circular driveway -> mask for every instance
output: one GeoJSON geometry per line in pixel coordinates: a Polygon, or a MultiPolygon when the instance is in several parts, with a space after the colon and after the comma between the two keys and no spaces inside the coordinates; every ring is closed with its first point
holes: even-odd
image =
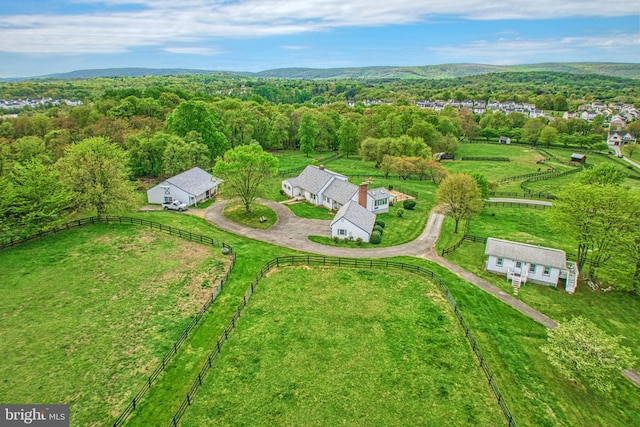
{"type": "Polygon", "coordinates": [[[301,251],[330,256],[358,258],[377,258],[408,255],[406,256],[426,257],[427,253],[431,251],[438,237],[444,216],[440,214],[431,214],[423,232],[417,239],[411,242],[397,246],[378,248],[349,248],[328,246],[310,241],[307,236],[321,236],[330,237],[330,221],[301,218],[294,215],[291,210],[282,204],[270,201],[259,200],[260,203],[269,207],[277,213],[278,219],[275,225],[266,230],[259,230],[239,224],[224,217],[222,212],[228,201],[221,198],[208,208],[204,215],[206,220],[226,231],[246,237],[301,251]]]}

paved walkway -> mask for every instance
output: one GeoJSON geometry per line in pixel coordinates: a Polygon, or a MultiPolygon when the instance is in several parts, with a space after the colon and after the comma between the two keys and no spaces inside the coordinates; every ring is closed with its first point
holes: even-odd
{"type": "MultiPolygon", "coordinates": [[[[412,256],[430,260],[440,265],[472,284],[489,293],[508,305],[548,328],[552,329],[558,326],[557,322],[488,282],[439,256],[433,247],[438,239],[444,218],[442,214],[431,213],[423,232],[416,240],[402,245],[382,248],[369,248],[363,249],[332,247],[310,241],[306,236],[313,235],[330,237],[330,221],[307,219],[295,216],[291,210],[281,204],[270,201],[259,201],[274,210],[278,216],[277,224],[266,230],[258,230],[234,222],[221,215],[227,201],[220,199],[205,211],[204,216],[208,221],[222,229],[235,234],[289,248],[307,252],[329,256],[357,258],[382,258],[398,256],[412,256]]],[[[633,370],[624,370],[623,375],[630,381],[640,388],[640,373],[633,370]]],[[[492,199],[496,201],[510,201],[524,203],[550,204],[550,202],[534,200],[508,199],[492,199]]]]}

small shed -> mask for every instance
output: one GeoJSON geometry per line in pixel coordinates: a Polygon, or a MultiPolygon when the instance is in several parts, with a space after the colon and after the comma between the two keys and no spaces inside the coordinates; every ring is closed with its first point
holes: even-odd
{"type": "Polygon", "coordinates": [[[570,156],[571,162],[576,163],[584,164],[586,161],[586,155],[582,154],[574,153],[570,156]]]}
{"type": "Polygon", "coordinates": [[[510,137],[504,136],[500,136],[499,139],[499,143],[502,144],[510,144],[511,140],[510,137]]]}
{"type": "Polygon", "coordinates": [[[196,167],[175,176],[167,179],[147,191],[148,202],[154,204],[170,203],[175,200],[186,203],[189,206],[195,205],[215,195],[222,180],[213,176],[200,168],[196,167]]]}

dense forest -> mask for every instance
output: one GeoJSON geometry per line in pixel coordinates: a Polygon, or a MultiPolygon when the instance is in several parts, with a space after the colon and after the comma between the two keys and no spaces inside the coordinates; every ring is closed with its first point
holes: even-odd
{"type": "MultiPolygon", "coordinates": [[[[254,142],[268,150],[295,149],[357,153],[366,140],[405,137],[424,141],[432,153],[454,152],[460,140],[487,139],[508,136],[517,141],[543,145],[560,144],[603,149],[607,123],[601,115],[590,122],[577,118],[530,118],[523,113],[487,112],[478,116],[470,110],[447,107],[438,112],[420,108],[412,101],[420,99],[493,99],[535,103],[540,108],[563,111],[593,100],[640,104],[640,81],[604,76],[540,72],[514,72],[443,80],[351,80],[319,81],[247,78],[223,74],[127,78],[123,77],[80,80],[35,80],[0,84],[0,98],[45,97],[82,100],[84,105],[71,107],[64,105],[22,109],[16,116],[6,115],[0,121],[0,183],[6,192],[0,203],[0,233],[4,236],[16,236],[49,226],[89,206],[101,213],[126,204],[126,196],[119,203],[101,204],[110,197],[106,187],[113,185],[122,195],[124,187],[100,179],[123,176],[132,184],[143,178],[153,179],[171,176],[194,166],[210,169],[216,158],[230,148],[254,142]],[[95,195],[77,194],[79,179],[101,181],[95,195]],[[366,104],[364,100],[387,100],[384,104],[366,104]],[[89,175],[97,170],[103,170],[101,177],[89,175]]],[[[638,121],[629,124],[626,129],[640,133],[638,121]]]]}

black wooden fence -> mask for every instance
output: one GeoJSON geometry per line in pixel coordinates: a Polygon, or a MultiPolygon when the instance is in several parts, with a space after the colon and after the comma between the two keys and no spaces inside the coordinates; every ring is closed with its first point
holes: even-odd
{"type": "Polygon", "coordinates": [[[498,183],[504,183],[526,179],[534,178],[547,179],[551,177],[559,176],[555,170],[549,170],[545,171],[537,172],[532,173],[524,174],[503,178],[497,180],[498,183]]]}
{"type": "Polygon", "coordinates": [[[222,290],[235,263],[236,255],[231,246],[223,242],[219,242],[209,237],[182,230],[159,223],[142,219],[127,217],[110,217],[90,217],[67,223],[63,225],[39,232],[27,237],[19,239],[8,239],[0,244],[0,250],[18,245],[67,230],[86,225],[102,223],[121,224],[132,224],[146,226],[195,242],[223,248],[229,251],[231,258],[230,264],[219,284],[214,287],[210,296],[199,311],[179,337],[159,364],[149,376],[142,387],[114,422],[113,427],[122,426],[127,418],[136,408],[142,398],[151,387],[153,383],[171,360],[193,329],[222,290]]]}
{"type": "Polygon", "coordinates": [[[539,209],[544,210],[551,207],[551,206],[545,204],[533,203],[521,202],[499,201],[485,201],[484,204],[488,207],[513,207],[526,208],[539,209]]]}
{"type": "MultiPolygon", "coordinates": [[[[308,165],[304,165],[298,167],[286,169],[278,169],[278,176],[288,176],[298,174],[304,170],[308,165]]],[[[333,155],[317,160],[318,163],[323,164],[328,163],[341,157],[341,154],[333,154],[333,155]]]]}
{"type": "Polygon", "coordinates": [[[460,158],[463,161],[497,161],[510,162],[510,158],[509,157],[505,157],[495,156],[494,157],[488,156],[468,156],[460,158]]]}
{"type": "Polygon", "coordinates": [[[153,383],[169,363],[178,350],[205,313],[209,307],[215,300],[222,290],[235,263],[236,256],[233,251],[230,265],[225,274],[224,278],[220,280],[219,284],[214,287],[210,296],[205,303],[170,349],[161,362],[149,376],[138,392],[131,400],[127,406],[116,419],[112,425],[114,427],[122,426],[125,422],[127,418],[136,408],[140,401],[151,387],[153,383]]]}
{"type": "Polygon", "coordinates": [[[554,200],[558,198],[554,195],[541,192],[530,192],[524,191],[520,192],[514,191],[493,191],[489,193],[491,197],[516,198],[541,199],[554,200]]]}
{"type": "Polygon", "coordinates": [[[169,423],[168,427],[177,427],[180,420],[192,402],[195,394],[202,384],[203,379],[212,366],[213,361],[220,351],[223,345],[228,339],[230,333],[235,327],[242,312],[260,281],[273,267],[304,265],[327,266],[351,268],[391,268],[420,274],[434,281],[441,289],[458,320],[473,351],[476,356],[501,409],[509,427],[515,427],[517,424],[497,384],[495,378],[462,316],[458,306],[443,280],[431,271],[419,266],[397,262],[381,260],[370,260],[346,258],[339,258],[320,256],[289,256],[275,258],[264,265],[246,291],[236,311],[220,336],[181,404],[169,423]]]}
{"type": "Polygon", "coordinates": [[[486,237],[476,236],[467,234],[465,229],[465,233],[460,240],[455,244],[450,247],[442,249],[441,256],[444,256],[457,250],[463,243],[465,241],[479,242],[486,243],[487,239],[486,237]]]}
{"type": "Polygon", "coordinates": [[[186,231],[159,223],[143,219],[117,216],[109,217],[94,216],[73,221],[42,231],[37,232],[29,236],[21,238],[11,238],[0,241],[0,250],[16,246],[31,241],[59,233],[59,232],[90,224],[105,223],[132,224],[146,226],[192,241],[217,247],[224,247],[232,252],[232,248],[224,242],[219,242],[209,237],[186,231]]]}

